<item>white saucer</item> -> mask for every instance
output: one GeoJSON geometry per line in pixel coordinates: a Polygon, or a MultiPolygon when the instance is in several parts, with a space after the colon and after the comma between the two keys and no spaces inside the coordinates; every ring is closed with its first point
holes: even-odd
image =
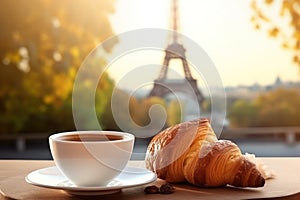
{"type": "Polygon", "coordinates": [[[144,185],[152,182],[157,179],[156,174],[148,170],[142,168],[132,167],[127,166],[121,174],[106,186],[92,187],[80,187],[75,185],[66,178],[59,170],[55,165],[54,167],[50,167],[37,170],[30,173],[26,176],[25,180],[29,183],[33,185],[43,187],[63,190],[68,193],[72,195],[99,195],[110,194],[115,193],[121,191],[121,189],[144,185]]]}

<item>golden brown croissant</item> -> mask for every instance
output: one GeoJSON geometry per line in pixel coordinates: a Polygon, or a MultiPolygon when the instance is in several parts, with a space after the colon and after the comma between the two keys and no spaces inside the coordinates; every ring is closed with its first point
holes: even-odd
{"type": "Polygon", "coordinates": [[[163,179],[169,182],[177,183],[187,181],[192,184],[199,186],[210,187],[224,186],[228,184],[233,186],[242,187],[263,187],[265,180],[254,163],[250,162],[247,158],[243,156],[237,145],[230,141],[226,140],[218,140],[207,119],[200,119],[182,123],[168,128],[157,134],[151,141],[148,146],[145,160],[147,168],[155,172],[159,178],[163,179]]]}

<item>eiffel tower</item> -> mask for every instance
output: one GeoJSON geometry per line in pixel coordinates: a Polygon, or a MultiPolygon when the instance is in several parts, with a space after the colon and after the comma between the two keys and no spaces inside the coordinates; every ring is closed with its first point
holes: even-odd
{"type": "Polygon", "coordinates": [[[168,94],[174,92],[179,92],[193,96],[196,96],[200,108],[204,99],[204,98],[197,86],[197,80],[193,78],[186,59],[185,52],[186,50],[183,45],[178,42],[178,7],[177,0],[172,0],[171,12],[172,34],[172,39],[170,43],[165,50],[165,55],[163,65],[159,75],[158,79],[154,80],[154,85],[149,95],[150,96],[156,96],[163,97],[168,94]],[[167,79],[167,75],[169,64],[171,59],[177,59],[181,60],[182,65],[185,77],[183,80],[179,79],[167,79]]]}

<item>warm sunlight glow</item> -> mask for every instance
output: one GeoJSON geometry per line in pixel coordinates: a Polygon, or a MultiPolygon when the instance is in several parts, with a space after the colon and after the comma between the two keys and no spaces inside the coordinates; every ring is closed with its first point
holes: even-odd
{"type": "MultiPolygon", "coordinates": [[[[179,0],[180,32],[195,41],[204,49],[215,64],[225,85],[247,85],[257,83],[264,85],[273,83],[279,75],[283,81],[299,81],[299,76],[298,67],[291,61],[291,53],[281,48],[278,41],[270,39],[265,33],[256,31],[250,21],[251,15],[250,1],[220,0],[201,1],[197,0],[193,0],[187,1],[179,0]]],[[[170,1],[152,0],[153,1],[141,0],[118,0],[116,3],[116,12],[111,17],[112,26],[116,34],[140,28],[156,28],[169,29],[170,1]]],[[[142,55],[138,57],[133,57],[131,61],[127,60],[126,63],[122,63],[117,73],[111,74],[118,80],[121,74],[133,68],[132,62],[137,62],[136,59],[144,60],[142,55]]],[[[163,58],[163,52],[161,56],[157,56],[155,62],[162,64],[163,58]]],[[[121,48],[123,42],[121,41],[115,48],[121,48]]],[[[187,47],[187,58],[189,54],[189,48],[187,47]]],[[[145,61],[145,64],[150,64],[145,61]]]]}

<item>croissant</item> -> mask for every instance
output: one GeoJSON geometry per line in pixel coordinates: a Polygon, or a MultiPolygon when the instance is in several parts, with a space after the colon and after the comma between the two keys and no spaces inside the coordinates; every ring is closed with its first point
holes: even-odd
{"type": "Polygon", "coordinates": [[[265,180],[255,164],[248,160],[241,152],[237,145],[228,140],[218,140],[208,120],[206,119],[199,119],[191,121],[184,122],[168,128],[157,134],[150,142],[147,149],[145,160],[146,167],[156,173],[158,177],[172,183],[188,182],[194,185],[205,187],[215,187],[229,185],[240,187],[261,187],[265,185],[265,180]]]}

